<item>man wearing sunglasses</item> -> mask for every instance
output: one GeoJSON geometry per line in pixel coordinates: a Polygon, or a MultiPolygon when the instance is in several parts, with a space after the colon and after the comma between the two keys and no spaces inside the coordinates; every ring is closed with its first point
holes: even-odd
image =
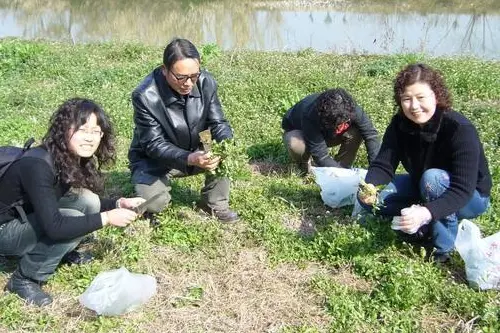
{"type": "Polygon", "coordinates": [[[320,94],[313,94],[304,98],[287,111],[282,120],[282,127],[284,131],[283,140],[291,158],[299,168],[302,176],[310,172],[311,156],[317,167],[337,167],[350,168],[354,161],[361,142],[364,141],[368,155],[369,164],[376,156],[380,147],[380,142],[377,131],[366,113],[356,104],[351,95],[341,88],[327,90],[320,94]],[[328,147],[340,146],[337,153],[333,158],[329,153],[328,147]]]}
{"type": "Polygon", "coordinates": [[[143,80],[132,94],[132,102],[134,109],[134,121],[135,125],[133,139],[128,154],[134,187],[137,194],[146,200],[158,196],[147,208],[152,223],[157,223],[153,214],[163,210],[170,203],[170,181],[172,177],[181,177],[206,172],[205,185],[202,189],[199,207],[222,222],[227,223],[235,222],[239,219],[237,213],[229,209],[229,195],[230,181],[225,177],[217,177],[207,172],[215,169],[221,160],[203,151],[200,145],[199,133],[209,128],[213,139],[219,142],[233,137],[232,130],[223,113],[217,94],[217,85],[212,75],[205,71],[200,70],[200,56],[195,46],[187,39],[174,39],[164,48],[163,65],[158,67],[143,80]]]}

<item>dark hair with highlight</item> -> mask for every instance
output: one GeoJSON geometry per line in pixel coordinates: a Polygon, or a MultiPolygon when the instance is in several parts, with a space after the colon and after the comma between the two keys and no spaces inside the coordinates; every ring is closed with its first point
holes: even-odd
{"type": "Polygon", "coordinates": [[[189,40],[180,38],[175,38],[167,45],[164,51],[163,56],[163,63],[167,70],[170,70],[175,63],[180,60],[187,59],[197,59],[200,63],[200,55],[196,47],[189,40]]]}
{"type": "Polygon", "coordinates": [[[401,98],[406,88],[407,87],[416,83],[424,83],[428,84],[435,95],[436,99],[436,107],[441,110],[448,111],[452,109],[452,100],[443,78],[440,72],[424,64],[419,63],[415,64],[410,64],[398,73],[394,82],[394,100],[399,112],[402,112],[401,103],[401,98]]]}
{"type": "Polygon", "coordinates": [[[51,117],[49,123],[49,128],[43,139],[42,143],[52,156],[57,176],[60,182],[64,183],[76,188],[85,188],[95,192],[99,192],[103,190],[103,186],[102,175],[100,171],[101,166],[113,162],[115,158],[114,135],[111,123],[108,117],[101,107],[95,102],[89,99],[81,98],[73,98],[64,102],[54,113],[51,117]],[[100,127],[103,134],[98,148],[92,157],[88,158],[83,158],[78,156],[70,150],[69,145],[72,133],[86,123],[93,113],[97,119],[97,123],[100,127]]]}
{"type": "Polygon", "coordinates": [[[327,90],[319,95],[316,101],[315,107],[319,116],[321,128],[324,130],[336,129],[340,124],[352,121],[355,115],[356,104],[352,96],[348,92],[341,88],[336,88],[327,90]]]}

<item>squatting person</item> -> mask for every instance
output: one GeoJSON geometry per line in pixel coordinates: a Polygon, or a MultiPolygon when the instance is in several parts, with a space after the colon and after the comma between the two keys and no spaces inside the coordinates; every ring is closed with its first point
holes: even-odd
{"type": "Polygon", "coordinates": [[[341,88],[327,90],[323,92],[310,95],[300,101],[287,111],[282,120],[283,140],[292,161],[296,163],[302,174],[308,174],[312,159],[317,167],[336,167],[351,168],[362,140],[365,144],[369,163],[374,160],[378,152],[380,145],[377,131],[366,113],[355,102],[351,95],[341,88]],[[341,145],[337,153],[333,158],[329,153],[329,147],[341,145]]]}
{"type": "Polygon", "coordinates": [[[107,225],[122,227],[126,226],[136,218],[136,213],[129,209],[143,202],[142,198],[122,198],[115,200],[101,198],[95,192],[102,190],[100,167],[114,159],[113,133],[110,121],[100,106],[91,100],[79,98],[74,98],[63,103],[51,117],[49,128],[40,147],[35,147],[45,158],[27,155],[14,162],[7,170],[0,182],[0,207],[7,208],[19,199],[24,197],[24,205],[10,208],[5,213],[0,215],[0,255],[19,257],[18,266],[8,281],[5,289],[38,306],[43,306],[52,303],[52,297],[39,287],[54,273],[64,255],[75,248],[84,236],[107,225]]]}
{"type": "MultiPolygon", "coordinates": [[[[159,193],[163,194],[148,207],[148,212],[153,214],[161,211],[171,201],[170,186],[171,178],[192,175],[205,172],[205,184],[201,191],[199,207],[222,222],[234,222],[238,220],[238,214],[229,208],[230,180],[225,177],[217,177],[206,171],[214,170],[220,161],[201,149],[199,134],[202,130],[210,129],[212,138],[219,142],[233,137],[232,130],[223,113],[217,93],[217,84],[212,75],[204,70],[200,70],[200,56],[195,46],[187,39],[174,39],[166,46],[163,56],[163,64],[152,71],[137,87],[132,94],[135,127],[131,144],[128,154],[134,187],[137,194],[147,200],[159,193]]],[[[154,215],[150,215],[154,224],[154,215]]]]}

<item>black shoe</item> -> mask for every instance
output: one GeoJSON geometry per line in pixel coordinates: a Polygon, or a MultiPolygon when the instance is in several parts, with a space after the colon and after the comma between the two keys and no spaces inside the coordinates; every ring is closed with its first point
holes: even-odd
{"type": "Polygon", "coordinates": [[[63,264],[74,265],[72,264],[78,265],[85,264],[90,262],[93,260],[93,256],[88,252],[80,252],[76,250],[74,250],[65,254],[63,258],[61,260],[61,264],[63,264]]]}
{"type": "Polygon", "coordinates": [[[160,226],[161,223],[160,222],[156,216],[156,214],[148,212],[146,212],[143,214],[143,218],[148,219],[149,221],[150,226],[154,228],[160,226]]]}
{"type": "Polygon", "coordinates": [[[199,205],[199,208],[205,212],[206,213],[216,218],[222,223],[234,223],[239,221],[239,217],[237,213],[233,211],[228,208],[219,210],[209,208],[208,206],[204,205],[199,205]]]}
{"type": "Polygon", "coordinates": [[[436,264],[444,264],[448,262],[451,258],[449,253],[436,253],[433,255],[433,259],[436,264]]]}
{"type": "Polygon", "coordinates": [[[17,269],[12,275],[4,289],[12,293],[16,294],[27,302],[39,306],[45,306],[52,303],[52,299],[50,295],[42,290],[39,282],[30,279],[25,277],[17,269]]]}

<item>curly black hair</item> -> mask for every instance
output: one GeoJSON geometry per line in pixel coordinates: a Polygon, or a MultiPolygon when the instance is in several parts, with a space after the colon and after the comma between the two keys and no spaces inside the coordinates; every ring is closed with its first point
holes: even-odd
{"type": "Polygon", "coordinates": [[[399,112],[402,112],[401,103],[401,98],[406,88],[407,87],[416,83],[427,83],[434,93],[436,98],[436,107],[441,110],[448,111],[452,109],[452,100],[443,78],[440,72],[425,64],[418,63],[416,64],[410,64],[398,73],[394,82],[394,101],[399,112]]]}
{"type": "Polygon", "coordinates": [[[103,189],[102,175],[100,171],[101,166],[115,161],[114,135],[111,123],[108,117],[101,107],[95,102],[89,99],[81,98],[73,98],[64,102],[54,113],[51,117],[49,123],[49,128],[42,141],[42,145],[45,146],[51,155],[53,160],[57,176],[60,182],[67,184],[75,188],[85,188],[95,192],[101,192],[103,189]],[[97,123],[100,127],[103,134],[98,148],[92,157],[88,158],[82,158],[73,153],[69,148],[72,133],[87,122],[92,113],[97,117],[97,123]]]}
{"type": "Polygon", "coordinates": [[[354,120],[355,114],[356,104],[352,96],[348,92],[341,88],[337,88],[331,89],[325,91],[319,95],[316,101],[315,107],[320,120],[321,128],[324,130],[329,130],[336,129],[341,124],[354,120]]]}

